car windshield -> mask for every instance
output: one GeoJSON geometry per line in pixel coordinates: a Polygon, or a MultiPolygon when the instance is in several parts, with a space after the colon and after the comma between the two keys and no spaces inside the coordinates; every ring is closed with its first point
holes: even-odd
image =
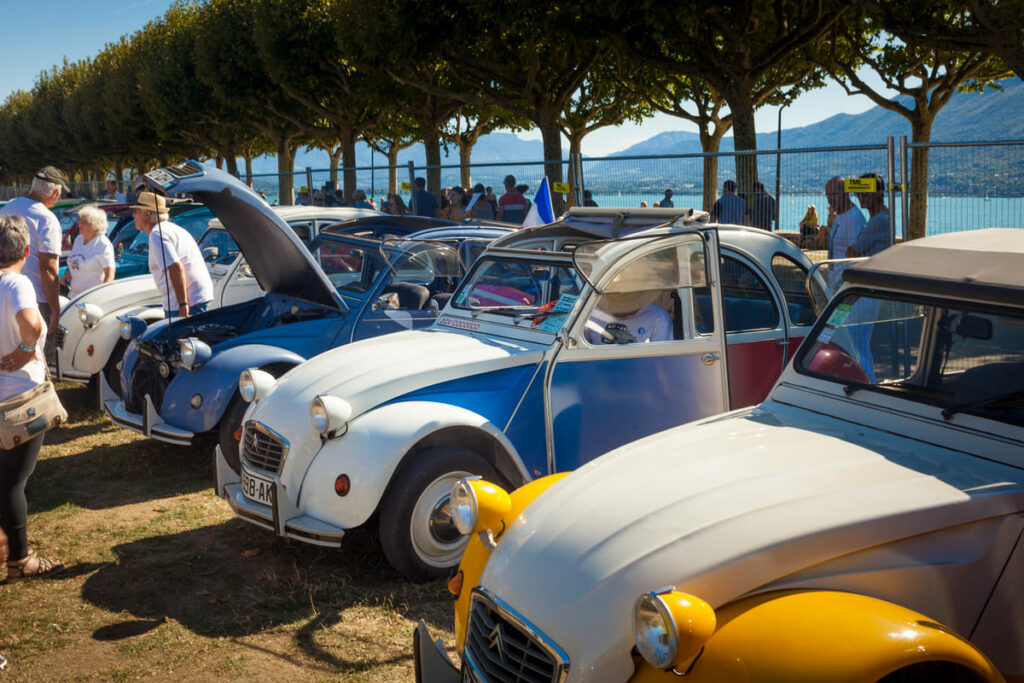
{"type": "Polygon", "coordinates": [[[570,265],[524,258],[502,257],[489,257],[485,254],[477,268],[456,296],[454,307],[478,313],[482,312],[510,317],[516,322],[529,318],[535,326],[550,331],[557,331],[580,294],[582,280],[570,265]]]}
{"type": "Polygon", "coordinates": [[[880,391],[941,407],[945,418],[963,412],[1024,427],[1024,314],[966,303],[957,305],[912,298],[878,298],[849,292],[829,308],[824,325],[802,345],[797,361],[797,370],[844,383],[848,394],[861,389],[880,391]]]}
{"type": "Polygon", "coordinates": [[[206,232],[201,239],[199,243],[200,250],[206,263],[213,265],[220,264],[229,264],[233,262],[240,251],[231,236],[226,230],[213,229],[206,232]]]}
{"type": "Polygon", "coordinates": [[[376,245],[366,245],[328,239],[321,239],[314,242],[311,248],[311,253],[334,287],[340,292],[357,295],[367,293],[374,285],[378,276],[387,266],[379,253],[376,245]]]}

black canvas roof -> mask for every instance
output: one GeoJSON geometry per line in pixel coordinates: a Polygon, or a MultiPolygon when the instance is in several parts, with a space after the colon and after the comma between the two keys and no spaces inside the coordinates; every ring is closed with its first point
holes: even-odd
{"type": "Polygon", "coordinates": [[[965,299],[1024,307],[1024,229],[991,228],[979,230],[933,236],[895,245],[863,262],[853,264],[843,271],[843,279],[853,285],[899,290],[948,298],[965,299]]]}

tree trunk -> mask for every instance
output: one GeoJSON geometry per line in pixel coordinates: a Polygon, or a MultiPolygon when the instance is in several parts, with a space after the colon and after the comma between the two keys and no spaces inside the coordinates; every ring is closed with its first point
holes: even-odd
{"type": "MultiPolygon", "coordinates": [[[[717,198],[718,178],[718,156],[706,156],[703,160],[703,210],[710,213],[717,198]]],[[[700,130],[700,138],[703,152],[707,154],[715,154],[719,152],[721,139],[726,131],[720,127],[713,133],[708,133],[704,130],[700,130]]]]}
{"type": "Polygon", "coordinates": [[[398,183],[397,179],[398,165],[398,159],[399,149],[397,144],[391,144],[388,149],[387,154],[388,168],[388,193],[398,193],[398,183]]]}
{"type": "MultiPolygon", "coordinates": [[[[740,86],[726,96],[723,92],[733,117],[732,125],[735,151],[757,150],[753,103],[750,95],[752,88],[744,88],[740,86]]],[[[738,193],[748,200],[748,206],[753,197],[757,180],[757,155],[736,155],[736,161],[738,193]]]]}
{"type": "Polygon", "coordinates": [[[460,181],[463,188],[472,189],[471,169],[470,165],[473,144],[465,140],[460,137],[458,141],[460,165],[460,181]]]}
{"type": "Polygon", "coordinates": [[[351,204],[353,201],[353,195],[356,189],[357,180],[356,173],[355,135],[350,127],[347,127],[341,131],[339,146],[341,150],[342,165],[343,167],[342,174],[344,189],[344,196],[347,203],[351,204]]]}
{"type": "Polygon", "coordinates": [[[293,175],[294,155],[292,146],[288,137],[281,135],[276,142],[279,180],[279,204],[283,206],[294,204],[294,179],[293,175]]]}
{"type": "Polygon", "coordinates": [[[421,121],[420,132],[424,142],[427,169],[426,178],[428,191],[435,195],[440,205],[441,175],[441,150],[440,137],[436,126],[431,122],[421,121]]]}
{"type": "MultiPolygon", "coordinates": [[[[542,135],[545,166],[545,174],[550,184],[563,182],[562,165],[561,133],[557,122],[558,112],[542,112],[536,123],[542,135]]],[[[565,203],[561,195],[552,193],[552,205],[553,213],[556,218],[564,212],[565,203]]]]}
{"type": "MultiPolygon", "coordinates": [[[[925,236],[927,220],[929,163],[930,149],[926,147],[912,149],[908,225],[906,229],[908,239],[916,239],[925,236]]],[[[911,121],[912,127],[912,142],[917,143],[924,143],[929,142],[933,118],[925,118],[921,116],[922,112],[916,111],[917,118],[911,121]]]]}
{"type": "Polygon", "coordinates": [[[330,182],[335,189],[338,189],[338,170],[339,162],[342,152],[341,146],[337,146],[339,147],[327,148],[330,161],[330,167],[329,171],[330,175],[330,182]]]}
{"type": "Polygon", "coordinates": [[[217,170],[223,170],[224,160],[222,155],[219,154],[215,156],[215,162],[217,170]]]}
{"type": "MultiPolygon", "coordinates": [[[[581,154],[582,140],[585,134],[575,133],[569,136],[570,144],[570,152],[568,170],[567,176],[570,187],[570,191],[565,203],[565,209],[582,204],[582,193],[584,188],[580,186],[580,180],[576,176],[576,167],[573,161],[581,154]],[[581,199],[580,202],[577,202],[577,193],[581,199]]],[[[556,196],[552,189],[552,202],[556,196]]]]}
{"type": "Polygon", "coordinates": [[[225,157],[227,168],[227,172],[235,177],[239,177],[239,174],[237,160],[237,155],[235,151],[230,149],[226,151],[225,157]]]}
{"type": "Polygon", "coordinates": [[[246,153],[244,157],[245,165],[246,183],[251,187],[253,183],[252,160],[253,159],[251,154],[246,153]]]}

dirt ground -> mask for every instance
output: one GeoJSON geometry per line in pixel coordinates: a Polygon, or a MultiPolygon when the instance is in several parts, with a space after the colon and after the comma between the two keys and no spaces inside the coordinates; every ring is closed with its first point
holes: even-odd
{"type": "Polygon", "coordinates": [[[0,654],[8,660],[0,682],[151,679],[228,680],[256,677],[293,680],[412,681],[412,628],[420,618],[452,648],[452,606],[443,581],[419,585],[404,580],[384,561],[373,529],[351,532],[341,550],[327,550],[281,540],[234,517],[227,505],[213,494],[210,450],[163,445],[115,427],[94,406],[94,396],[84,387],[64,383],[59,390],[71,416],[67,427],[50,432],[28,489],[30,542],[42,556],[62,559],[67,568],[52,578],[0,585],[0,654]]]}

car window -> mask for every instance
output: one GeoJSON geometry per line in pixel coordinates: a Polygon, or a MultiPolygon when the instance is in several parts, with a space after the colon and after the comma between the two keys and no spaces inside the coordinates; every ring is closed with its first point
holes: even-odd
{"type": "Polygon", "coordinates": [[[208,264],[231,264],[235,259],[240,250],[228,232],[220,230],[209,230],[202,238],[199,245],[204,259],[208,264]]]}
{"type": "MultiPolygon", "coordinates": [[[[805,326],[813,324],[816,319],[814,303],[807,289],[807,279],[808,271],[793,259],[785,254],[778,253],[773,256],[771,264],[773,274],[783,292],[791,321],[798,326],[805,326]]],[[[819,304],[819,309],[823,309],[827,301],[827,294],[816,279],[812,284],[812,289],[819,304]]]]}
{"type": "Polygon", "coordinates": [[[571,268],[561,265],[522,259],[502,258],[488,259],[486,255],[469,279],[459,290],[454,302],[455,308],[507,316],[512,324],[526,323],[534,327],[553,333],[558,331],[580,293],[580,279],[571,268]]]}
{"type": "MultiPolygon", "coordinates": [[[[734,333],[765,329],[774,329],[779,323],[779,314],[775,301],[767,284],[760,275],[747,265],[734,257],[723,255],[720,262],[720,273],[726,333],[734,333]]],[[[710,300],[705,301],[701,299],[697,302],[701,313],[701,325],[705,325],[711,314],[710,300]]]]}
{"type": "Polygon", "coordinates": [[[302,242],[307,245],[309,244],[312,238],[312,221],[298,221],[289,223],[290,226],[302,242]]]}
{"type": "Polygon", "coordinates": [[[313,251],[313,255],[330,281],[338,290],[353,293],[365,293],[373,286],[382,265],[380,256],[374,248],[328,241],[317,241],[313,251]]]}

